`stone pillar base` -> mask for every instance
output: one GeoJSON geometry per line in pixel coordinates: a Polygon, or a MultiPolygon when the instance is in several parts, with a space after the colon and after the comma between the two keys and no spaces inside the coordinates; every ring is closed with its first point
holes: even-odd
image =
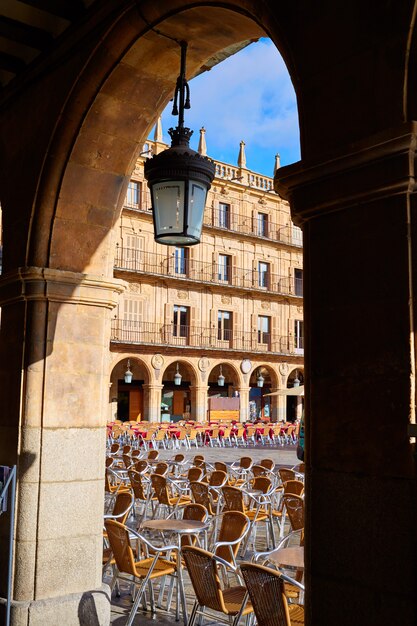
{"type": "MultiPolygon", "coordinates": [[[[110,622],[110,588],[103,584],[101,588],[81,593],[57,597],[44,600],[22,602],[12,601],[11,608],[11,626],[54,626],[60,625],[95,626],[108,626],[110,622]]],[[[4,598],[0,598],[0,623],[5,623],[6,611],[6,602],[4,598]]]]}

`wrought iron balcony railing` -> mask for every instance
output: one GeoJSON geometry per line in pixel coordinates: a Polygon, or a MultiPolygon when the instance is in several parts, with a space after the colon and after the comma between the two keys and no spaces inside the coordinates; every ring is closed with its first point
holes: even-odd
{"type": "Polygon", "coordinates": [[[288,355],[302,355],[304,351],[295,345],[294,337],[277,335],[255,331],[225,330],[215,328],[196,326],[179,326],[172,324],[162,324],[151,322],[144,322],[132,321],[116,318],[112,320],[111,342],[115,343],[166,346],[183,346],[208,349],[253,352],[257,353],[264,352],[288,355]]]}
{"type": "Polygon", "coordinates": [[[166,255],[117,246],[115,260],[115,268],[134,272],[165,276],[174,278],[246,289],[258,289],[265,292],[302,297],[302,279],[296,279],[268,272],[261,272],[233,266],[221,266],[215,263],[206,263],[190,259],[166,255]]]}
{"type": "MultiPolygon", "coordinates": [[[[232,212],[226,215],[223,210],[215,209],[205,209],[203,225],[210,228],[217,228],[240,234],[257,237],[301,248],[303,245],[302,230],[294,225],[284,225],[269,221],[262,221],[257,218],[239,214],[232,212]]],[[[149,197],[145,194],[144,200],[137,204],[125,201],[124,207],[131,210],[139,211],[150,214],[152,210],[149,197]]]]}
{"type": "Polygon", "coordinates": [[[251,216],[238,214],[234,212],[225,213],[223,209],[206,209],[204,216],[204,226],[218,228],[242,234],[259,237],[293,246],[302,247],[303,243],[301,229],[293,225],[283,225],[268,220],[264,221],[257,216],[251,216]]]}

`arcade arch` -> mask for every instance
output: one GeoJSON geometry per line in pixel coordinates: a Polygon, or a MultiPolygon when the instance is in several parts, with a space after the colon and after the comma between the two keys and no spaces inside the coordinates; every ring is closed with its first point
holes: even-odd
{"type": "Polygon", "coordinates": [[[415,405],[413,332],[414,305],[409,291],[417,274],[409,240],[414,238],[414,165],[417,130],[407,103],[416,86],[408,70],[416,65],[414,5],[410,2],[388,4],[375,11],[375,3],[343,3],[336,13],[330,3],[318,12],[309,4],[229,0],[229,12],[217,6],[189,8],[188,1],[169,2],[139,4],[146,22],[129,2],[101,2],[91,29],[84,22],[81,34],[72,33],[44,65],[6,95],[4,144],[8,162],[2,170],[2,200],[4,224],[4,280],[2,284],[1,398],[2,462],[19,466],[18,516],[14,579],[19,612],[40,623],[47,599],[54,603],[56,622],[75,623],[85,593],[105,613],[106,595],[90,593],[101,586],[100,546],[102,503],[102,476],[92,461],[104,453],[102,436],[108,376],[105,364],[111,310],[122,285],[111,280],[112,256],[111,227],[119,210],[135,154],[173,89],[178,66],[176,45],[148,30],[147,21],[166,29],[167,35],[181,37],[185,24],[190,38],[189,72],[194,73],[214,54],[243,39],[259,35],[258,20],[279,46],[293,77],[299,101],[303,163],[280,170],[276,178],[281,193],[290,198],[298,223],[303,223],[307,247],[306,339],[311,395],[308,406],[310,425],[306,430],[308,478],[314,498],[307,495],[306,541],[307,623],[348,625],[360,614],[364,623],[416,623],[416,528],[414,442],[410,445],[415,405]],[[402,603],[387,592],[386,567],[401,555],[402,563],[402,603]],[[61,515],[74,523],[53,527],[56,542],[51,553],[50,532],[59,490],[61,515]],[[396,534],[392,532],[388,493],[396,493],[396,534]],[[338,527],[330,536],[322,531],[337,506],[338,527]],[[352,424],[353,419],[372,430],[373,447],[352,424]],[[371,556],[372,570],[363,586],[363,556],[371,556]],[[74,520],[74,486],[83,491],[74,520]],[[363,269],[374,267],[377,258],[378,268],[370,281],[363,269]],[[69,546],[76,545],[84,562],[74,559],[69,546]],[[363,319],[379,319],[369,334],[363,319]],[[52,462],[52,450],[60,450],[59,463],[52,462]],[[74,455],[84,452],[83,463],[74,463],[74,455]],[[398,278],[388,289],[386,275],[398,278]],[[331,586],[332,605],[325,599],[331,586]],[[372,533],[377,518],[380,532],[372,533]],[[357,536],[358,519],[364,532],[357,536]],[[88,529],[80,525],[92,519],[88,529]]]}

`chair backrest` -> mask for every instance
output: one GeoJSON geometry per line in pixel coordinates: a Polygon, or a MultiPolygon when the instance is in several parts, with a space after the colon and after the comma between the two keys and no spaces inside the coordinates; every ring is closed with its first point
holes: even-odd
{"type": "Polygon", "coordinates": [[[157,441],[161,441],[165,439],[166,435],[166,431],[162,429],[160,429],[156,434],[154,439],[157,441]]]}
{"type": "Polygon", "coordinates": [[[137,472],[142,473],[146,471],[148,467],[148,463],[147,461],[142,459],[143,460],[137,460],[134,464],[134,468],[137,472]]]}
{"type": "Polygon", "coordinates": [[[167,485],[167,480],[164,476],[155,473],[151,475],[151,483],[159,503],[166,505],[170,505],[170,500],[167,485]]]}
{"type": "Polygon", "coordinates": [[[243,500],[243,495],[240,489],[235,487],[227,486],[222,487],[222,492],[225,502],[224,506],[223,511],[239,511],[243,513],[245,512],[245,508],[243,500]]]}
{"type": "Polygon", "coordinates": [[[159,474],[163,476],[168,472],[169,467],[167,463],[163,462],[158,462],[155,467],[154,469],[154,473],[157,474],[159,474]]]}
{"type": "Polygon", "coordinates": [[[184,462],[185,458],[185,455],[183,454],[176,454],[174,457],[174,462],[179,463],[180,463],[184,462]]]}
{"type": "Polygon", "coordinates": [[[110,452],[112,454],[116,454],[119,450],[120,446],[119,443],[114,443],[111,445],[110,452]]]}
{"type": "Polygon", "coordinates": [[[130,456],[126,454],[123,454],[122,458],[123,460],[123,462],[127,470],[130,466],[131,466],[133,462],[130,456]]]}
{"type": "Polygon", "coordinates": [[[195,502],[204,506],[207,510],[210,515],[213,515],[213,511],[211,506],[211,502],[209,490],[209,486],[205,483],[192,481],[189,484],[192,495],[195,502]]]}
{"type": "Polygon", "coordinates": [[[270,470],[273,470],[275,466],[274,460],[266,458],[268,459],[262,459],[259,464],[260,465],[270,470]]]}
{"type": "Polygon", "coordinates": [[[132,495],[131,495],[130,491],[121,491],[117,494],[111,515],[117,518],[118,521],[123,524],[125,523],[133,503],[132,495]]]}
{"type": "Polygon", "coordinates": [[[250,469],[253,463],[253,459],[250,457],[241,457],[240,462],[240,468],[245,469],[250,469]]]}
{"type": "Polygon", "coordinates": [[[150,460],[157,460],[159,456],[159,454],[158,450],[154,449],[148,452],[147,458],[150,460]]]}
{"type": "Polygon", "coordinates": [[[138,472],[134,470],[129,470],[128,474],[130,479],[131,486],[133,490],[135,498],[141,500],[146,501],[147,497],[144,489],[142,479],[142,475],[138,472]]]}
{"type": "Polygon", "coordinates": [[[209,478],[209,485],[215,487],[222,487],[227,481],[228,476],[226,472],[221,470],[214,470],[211,474],[209,478]]]}
{"type": "Polygon", "coordinates": [[[124,445],[123,448],[122,453],[123,455],[127,455],[130,454],[131,450],[131,445],[124,445]]]}
{"type": "Polygon", "coordinates": [[[215,469],[218,470],[225,472],[227,475],[228,471],[228,468],[226,464],[227,463],[216,461],[214,464],[215,469]]]}
{"type": "Polygon", "coordinates": [[[140,450],[133,450],[131,453],[131,454],[132,459],[136,459],[135,458],[140,456],[141,452],[140,450]]]}
{"type": "Polygon", "coordinates": [[[226,608],[225,606],[216,564],[212,554],[200,548],[193,546],[185,546],[182,551],[182,555],[184,559],[197,600],[200,605],[221,612],[226,613],[226,608]]]}
{"type": "Polygon", "coordinates": [[[253,563],[243,562],[240,567],[249,595],[254,611],[258,626],[291,626],[291,624],[287,602],[285,595],[284,582],[279,573],[275,570],[253,563]]]}
{"type": "MultiPolygon", "coordinates": [[[[206,507],[200,504],[196,503],[192,503],[186,505],[183,510],[183,520],[192,520],[196,521],[205,522],[208,515],[206,507]]],[[[195,545],[197,539],[196,536],[182,535],[181,538],[181,547],[188,545],[195,545]]]]}
{"type": "Polygon", "coordinates": [[[188,481],[198,481],[202,478],[203,471],[201,467],[194,467],[194,466],[188,469],[187,477],[188,481]]]}
{"type": "Polygon", "coordinates": [[[193,461],[193,462],[196,466],[198,462],[204,462],[205,460],[204,456],[199,454],[200,455],[195,455],[193,461]]]}
{"type": "Polygon", "coordinates": [[[290,480],[286,482],[285,482],[283,486],[284,488],[284,494],[293,494],[301,496],[304,492],[304,484],[302,481],[296,480],[290,480]]]}
{"type": "Polygon", "coordinates": [[[108,468],[112,466],[114,462],[114,459],[111,457],[107,457],[105,463],[106,468],[108,468]]]}
{"type": "MultiPolygon", "coordinates": [[[[222,516],[221,524],[218,536],[216,542],[235,542],[244,537],[246,529],[248,528],[249,522],[248,518],[241,511],[226,511],[222,516]]],[[[236,544],[228,546],[218,546],[215,552],[216,555],[230,563],[233,563],[234,559],[233,557],[236,557],[241,542],[236,543],[236,544]]]]}
{"type": "Polygon", "coordinates": [[[284,495],[283,496],[283,506],[285,506],[291,526],[292,530],[299,530],[304,528],[304,501],[302,497],[297,495],[291,494],[284,495]]]}
{"type": "Polygon", "coordinates": [[[293,470],[285,468],[280,468],[278,471],[282,484],[283,483],[287,482],[289,480],[294,480],[295,478],[295,473],[293,470]]]}
{"type": "Polygon", "coordinates": [[[268,471],[266,467],[259,465],[253,465],[251,469],[252,472],[254,477],[267,475],[267,474],[268,471]]]}
{"type": "Polygon", "coordinates": [[[252,484],[252,488],[260,491],[264,494],[268,492],[272,485],[272,482],[270,478],[266,476],[258,476],[253,479],[252,484]]]}
{"type": "Polygon", "coordinates": [[[129,535],[129,530],[122,524],[114,520],[109,519],[104,523],[108,538],[118,570],[123,573],[127,573],[132,575],[136,575],[134,553],[130,544],[129,535]]]}

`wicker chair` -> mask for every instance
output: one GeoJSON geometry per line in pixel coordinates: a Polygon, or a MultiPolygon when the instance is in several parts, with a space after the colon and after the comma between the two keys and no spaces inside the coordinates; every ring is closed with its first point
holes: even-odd
{"type": "Polygon", "coordinates": [[[223,588],[221,582],[218,570],[219,564],[230,571],[234,570],[229,564],[211,553],[194,546],[183,547],[182,554],[189,574],[196,598],[189,621],[189,626],[194,626],[198,616],[204,614],[207,618],[207,610],[214,612],[216,622],[221,621],[233,626],[237,626],[241,616],[247,615],[252,612],[252,606],[247,601],[247,592],[245,587],[241,585],[223,588]]]}
{"type": "Polygon", "coordinates": [[[278,471],[282,484],[283,484],[289,480],[294,480],[296,477],[295,471],[291,469],[284,468],[280,468],[278,471]]]}
{"type": "Polygon", "coordinates": [[[220,526],[215,520],[214,527],[219,527],[218,533],[213,533],[212,550],[215,555],[230,563],[237,568],[236,558],[239,548],[243,540],[249,531],[250,527],[250,520],[246,515],[238,511],[227,511],[220,516],[220,526]]]}
{"type": "Polygon", "coordinates": [[[263,502],[264,496],[258,497],[250,495],[246,496],[249,498],[249,506],[246,506],[244,498],[245,492],[237,487],[223,486],[222,493],[224,500],[223,512],[230,511],[239,511],[247,516],[250,521],[250,526],[243,550],[244,552],[253,533],[253,543],[255,546],[256,532],[256,524],[263,522],[267,523],[274,543],[274,539],[272,523],[267,506],[263,502]]]}
{"type": "Polygon", "coordinates": [[[201,467],[193,466],[191,467],[190,467],[187,473],[187,480],[190,482],[196,482],[200,481],[203,475],[203,470],[201,467]]]}
{"type": "Polygon", "coordinates": [[[218,470],[225,472],[227,475],[228,471],[228,468],[226,464],[227,463],[216,461],[214,464],[215,469],[218,470]]]}
{"type": "MultiPolygon", "coordinates": [[[[195,503],[191,503],[184,506],[182,520],[192,520],[196,521],[205,522],[208,516],[207,510],[203,505],[195,503]]],[[[198,539],[196,535],[186,535],[182,534],[181,537],[181,547],[192,545],[195,545],[198,539]]]]}
{"type": "Polygon", "coordinates": [[[216,504],[213,499],[211,494],[209,485],[206,483],[192,481],[189,484],[192,496],[195,502],[204,506],[210,516],[216,515],[216,504]]]}
{"type": "Polygon", "coordinates": [[[283,488],[284,486],[284,495],[291,494],[302,496],[304,492],[304,487],[305,487],[303,482],[298,480],[290,480],[286,482],[285,482],[283,488]]]}
{"type": "Polygon", "coordinates": [[[150,461],[154,461],[158,459],[159,455],[159,451],[155,449],[153,449],[148,451],[147,458],[150,461]]]}
{"type": "Polygon", "coordinates": [[[191,497],[184,495],[171,495],[169,487],[173,484],[166,477],[155,473],[151,475],[151,481],[154,492],[160,506],[159,509],[166,508],[169,514],[175,515],[179,507],[185,506],[187,504],[191,503],[191,497]]]}
{"type": "Polygon", "coordinates": [[[156,497],[151,497],[151,492],[148,478],[144,479],[143,475],[132,469],[128,472],[132,489],[135,497],[135,505],[133,509],[135,517],[137,517],[137,513],[135,509],[137,503],[141,506],[140,519],[142,521],[146,518],[148,506],[151,504],[153,515],[155,510],[154,506],[156,502],[156,497]]]}
{"type": "Polygon", "coordinates": [[[174,545],[167,545],[162,548],[152,545],[145,537],[114,520],[106,520],[105,525],[110,545],[113,552],[116,567],[111,584],[112,591],[117,579],[127,580],[138,587],[134,602],[125,626],[131,626],[140,602],[143,598],[145,590],[148,584],[150,589],[151,611],[155,612],[154,600],[152,584],[153,580],[167,576],[176,576],[177,566],[176,561],[169,553],[178,554],[178,548],[174,545]],[[129,535],[133,536],[140,545],[137,553],[145,556],[138,561],[131,545],[129,535]]]}
{"type": "Polygon", "coordinates": [[[297,604],[288,604],[286,596],[284,583],[287,582],[304,590],[303,585],[276,571],[264,566],[252,563],[242,563],[240,569],[246,585],[256,618],[258,626],[300,626],[304,625],[304,608],[297,604]]]}

